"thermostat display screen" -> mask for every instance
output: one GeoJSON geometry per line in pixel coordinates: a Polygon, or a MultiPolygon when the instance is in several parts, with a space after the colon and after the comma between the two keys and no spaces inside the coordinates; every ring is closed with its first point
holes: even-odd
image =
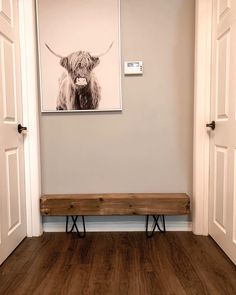
{"type": "Polygon", "coordinates": [[[137,62],[131,62],[133,63],[129,62],[128,65],[130,67],[138,67],[141,65],[137,62]]]}

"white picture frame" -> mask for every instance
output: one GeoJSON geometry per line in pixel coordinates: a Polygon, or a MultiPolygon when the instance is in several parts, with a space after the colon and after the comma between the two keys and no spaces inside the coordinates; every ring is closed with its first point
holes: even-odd
{"type": "Polygon", "coordinates": [[[120,0],[40,0],[36,0],[39,63],[41,110],[44,113],[88,112],[122,111],[121,70],[120,18],[120,0]]]}

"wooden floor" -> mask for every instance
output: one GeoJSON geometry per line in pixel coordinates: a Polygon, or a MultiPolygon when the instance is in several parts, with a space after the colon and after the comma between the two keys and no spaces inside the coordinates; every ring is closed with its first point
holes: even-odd
{"type": "Polygon", "coordinates": [[[213,295],[236,294],[236,268],[218,247],[211,238],[195,236],[190,232],[174,233],[167,232],[166,234],[156,233],[152,239],[145,239],[145,233],[89,233],[85,239],[78,240],[75,234],[53,233],[48,233],[39,238],[25,239],[22,243],[0,268],[0,294],[8,294],[12,295],[23,294],[47,294],[91,294],[102,295],[111,294],[124,295],[179,294],[208,294],[213,295]]]}

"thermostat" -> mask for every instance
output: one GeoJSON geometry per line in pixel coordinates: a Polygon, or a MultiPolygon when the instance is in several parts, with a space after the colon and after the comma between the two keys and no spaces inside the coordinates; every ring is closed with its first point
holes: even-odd
{"type": "Polygon", "coordinates": [[[124,64],[124,71],[125,75],[142,75],[143,73],[143,62],[141,61],[126,61],[124,64]]]}

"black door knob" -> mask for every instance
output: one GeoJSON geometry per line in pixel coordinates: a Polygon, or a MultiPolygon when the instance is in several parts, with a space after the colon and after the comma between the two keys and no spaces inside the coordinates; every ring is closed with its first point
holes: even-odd
{"type": "Polygon", "coordinates": [[[212,129],[213,131],[215,129],[216,125],[215,121],[211,121],[213,122],[206,124],[206,127],[208,127],[212,129]]]}
{"type": "Polygon", "coordinates": [[[25,127],[20,124],[19,123],[17,129],[19,133],[22,133],[22,131],[26,131],[27,129],[27,127],[25,127]]]}

